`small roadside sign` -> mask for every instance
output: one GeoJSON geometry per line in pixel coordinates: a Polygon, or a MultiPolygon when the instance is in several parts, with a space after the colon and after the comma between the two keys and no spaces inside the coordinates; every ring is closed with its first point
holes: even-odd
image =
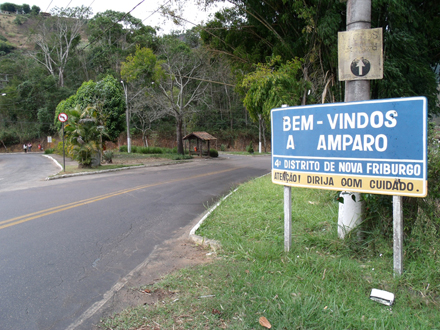
{"type": "Polygon", "coordinates": [[[58,116],[58,120],[63,123],[67,121],[68,117],[66,113],[60,113],[58,116]]]}
{"type": "Polygon", "coordinates": [[[272,181],[277,184],[291,186],[402,196],[423,197],[427,196],[427,99],[423,97],[404,98],[314,105],[272,109],[271,114],[272,136],[272,181]]]}
{"type": "Polygon", "coordinates": [[[383,79],[383,35],[382,28],[364,29],[341,32],[338,32],[338,72],[340,81],[355,80],[364,80],[383,79]]]}
{"type": "Polygon", "coordinates": [[[47,141],[48,143],[52,143],[52,137],[51,136],[47,136],[47,141]]]}

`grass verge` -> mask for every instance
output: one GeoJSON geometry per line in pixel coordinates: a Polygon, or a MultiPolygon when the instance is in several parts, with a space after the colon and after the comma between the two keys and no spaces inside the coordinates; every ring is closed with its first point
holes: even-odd
{"type": "Polygon", "coordinates": [[[98,171],[114,169],[129,167],[137,166],[142,164],[138,163],[140,164],[120,165],[114,165],[110,164],[106,165],[101,165],[100,167],[94,168],[80,168],[79,169],[77,165],[67,165],[64,172],[64,170],[62,170],[55,175],[58,175],[70,174],[81,173],[94,172],[98,171]]]}
{"type": "Polygon", "coordinates": [[[219,154],[225,154],[238,155],[255,156],[267,155],[271,155],[271,152],[266,152],[258,153],[258,151],[254,152],[255,153],[250,153],[246,151],[219,151],[219,154]]]}
{"type": "Polygon", "coordinates": [[[440,261],[435,251],[440,244],[433,242],[427,249],[417,249],[417,256],[411,256],[411,242],[407,246],[404,259],[406,270],[402,277],[393,278],[393,262],[392,237],[384,238],[380,235],[368,235],[362,241],[355,232],[344,240],[337,239],[337,214],[338,206],[334,201],[335,193],[323,190],[303,189],[292,188],[293,224],[292,248],[289,253],[283,253],[283,187],[271,183],[267,176],[242,185],[238,191],[220,205],[203,224],[197,234],[220,241],[223,246],[215,262],[175,272],[154,285],[141,288],[150,292],[161,292],[162,296],[159,302],[152,306],[141,306],[126,310],[102,322],[102,327],[110,329],[264,329],[259,323],[259,317],[265,316],[275,329],[438,329],[440,324],[439,301],[440,278],[438,272],[440,261]],[[391,308],[368,299],[372,288],[390,291],[396,295],[396,302],[391,308]]]}
{"type": "Polygon", "coordinates": [[[113,160],[116,161],[125,161],[133,159],[139,160],[146,159],[158,159],[175,160],[192,159],[192,156],[188,155],[183,155],[172,153],[149,154],[136,153],[118,152],[114,152],[113,160]]]}

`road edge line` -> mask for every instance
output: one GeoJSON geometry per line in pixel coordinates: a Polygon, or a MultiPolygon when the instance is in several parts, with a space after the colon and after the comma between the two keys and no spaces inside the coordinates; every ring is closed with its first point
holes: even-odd
{"type": "MultiPolygon", "coordinates": [[[[238,187],[221,199],[212,207],[206,212],[200,220],[191,230],[189,234],[189,238],[195,243],[204,246],[209,246],[215,251],[221,247],[221,246],[220,242],[197,235],[195,233],[206,219],[220,204],[234,193],[240,188],[238,187]]],[[[252,180],[254,180],[258,179],[270,174],[270,172],[258,177],[257,177],[252,180]]]]}
{"type": "MultiPolygon", "coordinates": [[[[125,286],[133,275],[144,267],[150,262],[150,258],[158,246],[157,244],[153,250],[145,260],[135,268],[131,272],[116,283],[111,289],[104,293],[103,298],[95,303],[85,311],[81,315],[78,319],[69,325],[65,330],[74,330],[97,312],[119,291],[125,286]]],[[[196,235],[195,232],[209,215],[226,199],[236,192],[240,188],[238,187],[224,197],[219,201],[204,214],[202,218],[191,230],[189,236],[191,240],[197,244],[209,244],[213,249],[220,248],[220,243],[217,241],[209,239],[196,235]]],[[[256,178],[252,179],[255,180],[270,174],[270,172],[256,178]]]]}
{"type": "MultiPolygon", "coordinates": [[[[55,162],[56,165],[60,167],[61,171],[63,168],[63,167],[57,160],[52,157],[48,155],[42,155],[42,156],[50,159],[55,162]]],[[[47,181],[47,178],[46,179],[47,181]]]]}
{"type": "Polygon", "coordinates": [[[66,330],[73,330],[75,329],[101,309],[109,300],[113,298],[113,296],[123,288],[133,276],[137,272],[147,265],[151,261],[150,258],[153,253],[157,249],[158,245],[155,245],[153,250],[146,259],[135,268],[128,274],[111,287],[111,289],[104,293],[103,298],[95,303],[85,311],[81,315],[79,318],[68,327],[67,326],[66,330]]]}

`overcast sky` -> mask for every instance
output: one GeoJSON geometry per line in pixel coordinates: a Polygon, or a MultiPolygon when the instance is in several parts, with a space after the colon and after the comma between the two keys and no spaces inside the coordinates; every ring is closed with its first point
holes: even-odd
{"type": "MultiPolygon", "coordinates": [[[[177,2],[170,0],[114,0],[28,0],[12,1],[9,2],[20,4],[26,3],[31,6],[36,5],[44,12],[50,12],[53,7],[75,7],[83,5],[87,7],[92,7],[94,16],[99,12],[103,12],[110,9],[115,11],[124,12],[132,11],[132,15],[142,20],[144,24],[154,27],[159,27],[162,29],[161,33],[168,33],[173,30],[181,30],[182,28],[173,24],[170,20],[166,20],[161,14],[157,12],[162,1],[174,4],[177,2]]],[[[194,0],[189,0],[183,12],[183,17],[187,20],[197,24],[208,20],[208,14],[216,11],[214,8],[207,13],[193,4],[194,0]]],[[[186,24],[185,28],[189,29],[194,26],[191,24],[186,24]]]]}

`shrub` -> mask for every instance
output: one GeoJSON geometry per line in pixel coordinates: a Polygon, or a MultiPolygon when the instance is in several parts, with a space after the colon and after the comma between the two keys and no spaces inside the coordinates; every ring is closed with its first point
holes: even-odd
{"type": "Polygon", "coordinates": [[[119,152],[128,152],[128,149],[127,145],[123,145],[119,147],[119,152]]]}
{"type": "Polygon", "coordinates": [[[16,48],[14,45],[7,41],[0,40],[0,51],[6,54],[10,53],[10,52],[16,48]]]}
{"type": "Polygon", "coordinates": [[[247,152],[252,154],[253,152],[254,154],[253,144],[251,140],[250,144],[246,147],[246,150],[247,152]]]}
{"type": "Polygon", "coordinates": [[[226,146],[223,144],[222,144],[220,149],[222,150],[220,151],[225,151],[226,150],[226,146]]]}
{"type": "Polygon", "coordinates": [[[45,152],[43,153],[48,154],[53,154],[55,150],[54,148],[50,148],[43,151],[45,152]]]}
{"type": "Polygon", "coordinates": [[[158,147],[142,147],[140,151],[138,152],[145,154],[160,154],[164,153],[162,149],[158,147]]]}
{"type": "Polygon", "coordinates": [[[139,150],[143,147],[134,146],[131,146],[131,152],[134,153],[138,153],[142,152],[139,150]]]}
{"type": "Polygon", "coordinates": [[[14,24],[18,25],[22,25],[27,19],[27,18],[23,16],[17,15],[13,22],[14,24]]]}
{"type": "Polygon", "coordinates": [[[104,151],[103,156],[104,162],[107,163],[112,163],[112,159],[114,154],[113,155],[113,151],[107,150],[108,151],[104,151]]]}
{"type": "Polygon", "coordinates": [[[214,149],[210,149],[209,152],[209,156],[212,157],[218,157],[218,151],[214,149]]]}
{"type": "MultiPolygon", "coordinates": [[[[59,141],[57,145],[56,144],[56,148],[54,148],[56,153],[62,155],[63,155],[63,141],[59,141]]],[[[68,153],[67,143],[65,140],[64,142],[64,151],[67,156],[68,153]]]]}

